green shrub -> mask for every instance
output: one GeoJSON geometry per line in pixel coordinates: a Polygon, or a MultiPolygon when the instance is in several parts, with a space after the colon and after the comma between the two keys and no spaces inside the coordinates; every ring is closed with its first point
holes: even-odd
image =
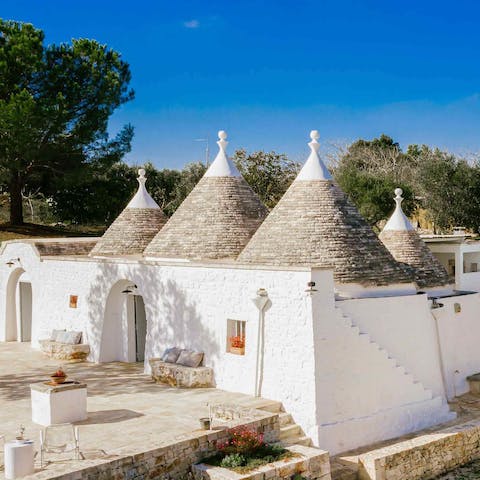
{"type": "Polygon", "coordinates": [[[233,454],[226,455],[221,461],[220,466],[221,466],[225,468],[233,468],[243,466],[247,463],[246,458],[242,455],[237,453],[233,453],[233,454]]]}

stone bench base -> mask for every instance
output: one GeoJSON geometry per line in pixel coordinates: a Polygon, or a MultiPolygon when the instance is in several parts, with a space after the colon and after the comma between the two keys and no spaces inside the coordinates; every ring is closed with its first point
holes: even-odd
{"type": "Polygon", "coordinates": [[[156,383],[160,383],[167,384],[173,387],[197,388],[204,387],[213,387],[213,369],[208,367],[198,367],[194,368],[181,365],[164,362],[157,358],[153,358],[149,360],[151,368],[151,374],[156,383]]]}
{"type": "Polygon", "coordinates": [[[65,360],[79,362],[86,360],[87,357],[90,352],[90,347],[86,344],[68,344],[47,340],[39,340],[41,351],[51,358],[61,360],[65,360]]]}

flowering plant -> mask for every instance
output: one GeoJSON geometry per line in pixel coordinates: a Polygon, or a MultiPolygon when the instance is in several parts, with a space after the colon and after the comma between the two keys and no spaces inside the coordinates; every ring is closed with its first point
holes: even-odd
{"type": "Polygon", "coordinates": [[[231,347],[240,348],[244,348],[245,346],[245,337],[243,336],[233,336],[229,338],[231,347]]]}
{"type": "Polygon", "coordinates": [[[60,377],[62,377],[66,376],[64,369],[60,366],[57,369],[51,376],[60,377]]]}
{"type": "Polygon", "coordinates": [[[230,431],[230,438],[224,443],[217,446],[218,450],[225,455],[236,454],[251,454],[265,446],[263,435],[253,430],[243,427],[238,427],[230,431]]]}

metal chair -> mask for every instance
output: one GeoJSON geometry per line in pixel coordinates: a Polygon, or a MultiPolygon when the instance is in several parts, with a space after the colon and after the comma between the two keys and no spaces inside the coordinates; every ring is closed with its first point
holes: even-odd
{"type": "Polygon", "coordinates": [[[70,423],[63,424],[60,424],[48,426],[43,430],[40,431],[40,461],[42,469],[44,467],[45,453],[50,453],[59,454],[69,452],[74,452],[74,460],[78,460],[80,457],[79,444],[79,428],[70,423]]]}

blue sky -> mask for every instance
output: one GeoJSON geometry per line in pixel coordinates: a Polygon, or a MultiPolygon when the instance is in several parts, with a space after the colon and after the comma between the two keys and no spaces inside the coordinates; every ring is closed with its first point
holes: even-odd
{"type": "Polygon", "coordinates": [[[57,0],[3,0],[0,4],[0,17],[31,22],[45,31],[47,43],[57,43],[80,37],[94,38],[121,52],[124,59],[130,63],[136,98],[113,115],[110,126],[113,133],[128,121],[135,126],[135,138],[128,162],[140,164],[148,160],[160,167],[177,167],[204,158],[204,145],[194,139],[209,137],[213,156],[216,151],[216,133],[220,128],[228,131],[231,150],[239,147],[285,152],[297,161],[305,157],[309,130],[318,129],[324,144],[352,141],[357,138],[371,138],[385,132],[405,146],[411,143],[426,143],[459,152],[480,150],[480,36],[478,25],[480,2],[431,0],[295,1],[163,1],[83,0],[79,2],[61,2],[57,0]]]}

